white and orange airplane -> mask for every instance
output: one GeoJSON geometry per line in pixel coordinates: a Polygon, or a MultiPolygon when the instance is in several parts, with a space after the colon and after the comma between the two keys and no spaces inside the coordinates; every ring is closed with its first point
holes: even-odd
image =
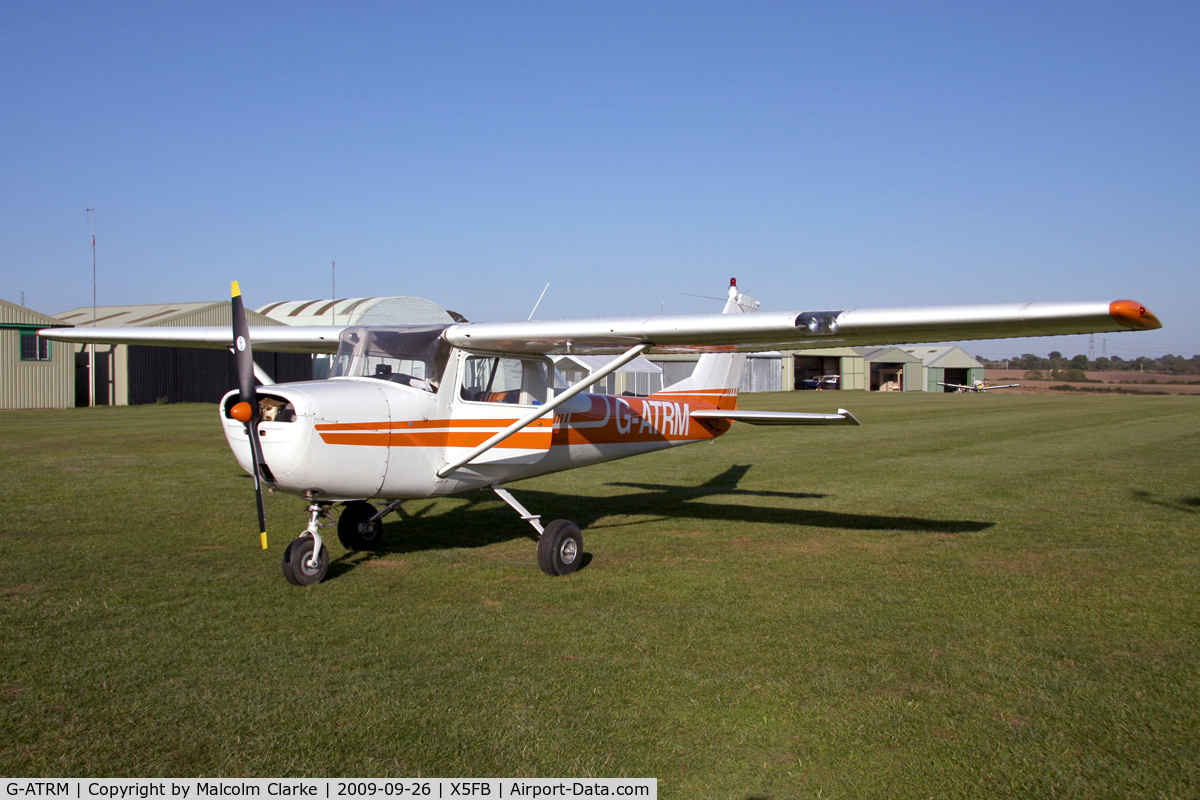
{"type": "Polygon", "coordinates": [[[233,349],[240,387],[226,395],[219,406],[220,421],[236,459],[255,479],[262,547],[267,548],[261,483],[308,500],[309,527],[285,549],[282,572],[291,583],[305,586],[323,580],[330,561],[319,531],[334,524],[331,506],[342,504],[336,524],[340,540],[348,549],[372,549],[381,544],[383,518],[403,501],[489,487],[539,533],[538,564],[549,575],[575,572],[584,554],[581,531],[573,522],[558,519],[544,526],[504,486],[521,479],[717,438],[737,422],[761,425],[858,425],[848,410],[822,414],[738,410],[737,395],[746,352],[1155,329],[1162,324],[1137,302],[1016,304],[803,312],[758,312],[759,302],[741,293],[731,279],[723,314],[437,325],[322,327],[248,327],[237,282],[233,284],[233,327],[229,328],[59,328],[40,331],[41,336],[61,341],[233,349]],[[693,375],[645,398],[585,393],[589,388],[636,357],[648,353],[700,353],[693,375]],[[335,354],[329,380],[274,385],[252,362],[251,347],[272,351],[335,354]],[[616,359],[573,386],[566,386],[548,356],[561,353],[616,354],[616,359]]]}

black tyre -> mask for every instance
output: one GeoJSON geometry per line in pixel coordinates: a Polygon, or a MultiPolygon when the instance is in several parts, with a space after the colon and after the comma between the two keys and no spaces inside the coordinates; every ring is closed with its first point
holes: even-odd
{"type": "Polygon", "coordinates": [[[305,586],[315,584],[323,580],[328,570],[329,560],[327,548],[322,544],[317,562],[311,565],[310,561],[315,542],[310,536],[302,536],[290,543],[283,556],[283,574],[288,581],[295,585],[305,586]]]}
{"type": "Polygon", "coordinates": [[[355,551],[376,549],[382,544],[383,530],[382,519],[372,522],[371,518],[377,513],[377,508],[365,501],[354,501],[345,504],[339,516],[337,526],[338,537],[342,545],[348,550],[355,551]]]}
{"type": "Polygon", "coordinates": [[[583,542],[581,532],[577,525],[567,520],[555,520],[546,527],[540,537],[538,544],[538,563],[542,571],[549,575],[556,576],[566,575],[576,571],[582,560],[583,554],[583,542]]]}

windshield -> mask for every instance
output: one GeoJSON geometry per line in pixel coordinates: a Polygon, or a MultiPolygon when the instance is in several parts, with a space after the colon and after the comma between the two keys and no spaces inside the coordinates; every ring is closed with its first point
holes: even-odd
{"type": "Polygon", "coordinates": [[[452,348],[440,337],[446,326],[398,326],[394,327],[361,327],[349,328],[342,332],[340,346],[331,366],[330,377],[367,377],[391,382],[430,392],[437,392],[452,348]]]}

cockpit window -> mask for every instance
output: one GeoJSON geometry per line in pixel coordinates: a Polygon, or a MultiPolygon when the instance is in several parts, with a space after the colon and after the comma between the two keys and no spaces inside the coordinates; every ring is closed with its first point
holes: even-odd
{"type": "Polygon", "coordinates": [[[523,405],[540,405],[552,397],[554,392],[567,388],[566,382],[552,365],[543,360],[482,356],[468,356],[463,363],[463,371],[459,397],[465,400],[523,405]]]}
{"type": "Polygon", "coordinates": [[[331,366],[330,377],[370,377],[430,392],[437,392],[452,348],[440,338],[445,326],[411,326],[386,328],[374,327],[350,328],[342,332],[340,346],[331,366]]]}

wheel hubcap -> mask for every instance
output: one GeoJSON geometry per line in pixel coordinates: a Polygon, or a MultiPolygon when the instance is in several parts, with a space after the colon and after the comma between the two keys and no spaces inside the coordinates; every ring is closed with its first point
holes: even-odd
{"type": "Polygon", "coordinates": [[[560,557],[564,563],[569,564],[573,562],[577,556],[578,550],[576,540],[569,538],[564,541],[560,547],[560,557]]]}

